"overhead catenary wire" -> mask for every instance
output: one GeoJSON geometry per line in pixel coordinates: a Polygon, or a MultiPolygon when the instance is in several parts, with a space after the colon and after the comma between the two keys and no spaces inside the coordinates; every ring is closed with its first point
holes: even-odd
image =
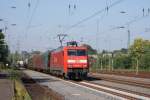
{"type": "MultiPolygon", "coordinates": [[[[38,6],[39,2],[39,0],[37,0],[34,8],[33,7],[33,11],[30,18],[25,31],[26,37],[27,39],[28,31],[30,28],[34,15],[38,6]]],[[[31,5],[31,4],[30,3],[30,5],[31,5]]]]}
{"type": "Polygon", "coordinates": [[[123,28],[127,27],[128,31],[127,29],[128,34],[128,38],[127,47],[128,49],[130,45],[130,33],[131,35],[129,27],[130,25],[139,21],[148,17],[149,17],[148,13],[147,15],[136,17],[136,18],[125,23],[120,27],[114,27],[110,29],[107,31],[103,32],[103,33],[114,30],[123,28]]]}
{"type": "Polygon", "coordinates": [[[124,24],[124,25],[128,25],[127,26],[134,23],[139,21],[145,18],[149,17],[149,15],[145,15],[147,16],[142,16],[132,20],[124,24]]]}
{"type": "Polygon", "coordinates": [[[32,7],[31,6],[31,1],[29,0],[28,4],[28,8],[32,7]]]}
{"type": "MultiPolygon", "coordinates": [[[[70,27],[63,32],[64,33],[68,34],[65,32],[67,32],[73,28],[78,26],[86,21],[87,21],[98,15],[102,13],[105,13],[101,15],[100,20],[103,20],[104,17],[108,16],[108,10],[112,7],[124,1],[125,0],[119,0],[117,1],[113,3],[112,4],[110,0],[109,3],[106,1],[106,7],[96,12],[90,16],[87,17],[82,20],[81,20],[75,24],[70,26],[70,27]]],[[[70,36],[71,35],[68,35],[68,39],[70,36]]],[[[72,38],[73,38],[73,37],[72,36],[72,38]]],[[[96,40],[97,40],[97,39],[96,38],[96,40]]]]}
{"type": "Polygon", "coordinates": [[[109,7],[108,6],[109,6],[109,3],[111,4],[111,1],[110,0],[106,0],[106,12],[108,15],[109,7]],[[109,1],[110,1],[110,2],[109,1]]]}
{"type": "Polygon", "coordinates": [[[123,28],[125,28],[125,26],[128,27],[132,24],[144,19],[150,16],[148,15],[144,16],[137,17],[134,19],[127,22],[120,26],[116,26],[106,30],[101,33],[104,33],[115,30],[123,28]]]}
{"type": "Polygon", "coordinates": [[[26,4],[28,12],[27,13],[27,17],[31,17],[28,15],[30,14],[31,6],[31,1],[33,0],[28,0],[27,5],[26,4]]]}
{"type": "Polygon", "coordinates": [[[109,9],[118,4],[119,4],[125,0],[117,0],[117,1],[113,3],[108,6],[106,6],[106,7],[102,9],[87,17],[72,25],[67,29],[62,33],[64,33],[68,32],[68,31],[77,26],[80,24],[81,24],[89,20],[103,12],[107,11],[107,9],[109,9]]]}

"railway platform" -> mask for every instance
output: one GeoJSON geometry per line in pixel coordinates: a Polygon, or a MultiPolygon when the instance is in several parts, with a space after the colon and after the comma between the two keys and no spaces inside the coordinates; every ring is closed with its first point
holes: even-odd
{"type": "Polygon", "coordinates": [[[82,86],[78,84],[72,83],[74,82],[67,81],[54,77],[53,76],[38,72],[29,70],[23,70],[24,73],[33,79],[39,84],[43,86],[46,86],[51,89],[64,96],[65,100],[124,100],[124,98],[114,95],[94,89],[84,86],[82,86]]]}
{"type": "Polygon", "coordinates": [[[0,100],[13,100],[14,93],[13,82],[11,80],[7,79],[1,79],[0,77],[0,100]]]}

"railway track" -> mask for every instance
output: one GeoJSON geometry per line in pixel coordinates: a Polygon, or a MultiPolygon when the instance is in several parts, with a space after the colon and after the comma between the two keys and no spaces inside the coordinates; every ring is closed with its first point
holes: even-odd
{"type": "Polygon", "coordinates": [[[145,83],[142,81],[129,80],[119,79],[107,77],[103,77],[93,76],[90,75],[87,80],[82,81],[76,84],[78,84],[83,85],[89,87],[102,91],[113,94],[118,96],[125,97],[127,99],[135,100],[139,99],[144,100],[149,100],[150,98],[150,94],[140,92],[138,91],[134,91],[132,90],[119,87],[112,86],[104,84],[94,83],[94,81],[88,81],[92,79],[88,79],[90,78],[96,78],[93,80],[97,80],[101,81],[103,80],[115,83],[118,83],[123,85],[127,85],[134,86],[145,89],[145,88],[149,89],[149,93],[150,93],[150,85],[149,83],[145,83]]]}
{"type": "MultiPolygon", "coordinates": [[[[136,91],[134,91],[127,89],[119,88],[114,86],[110,86],[103,84],[98,84],[93,82],[95,81],[90,81],[92,82],[85,80],[84,81],[78,82],[73,81],[74,83],[89,87],[95,89],[109,93],[122,97],[128,99],[135,100],[139,99],[144,100],[150,99],[150,94],[147,94],[136,91]]],[[[126,85],[139,86],[137,87],[149,88],[149,84],[147,83],[145,83],[141,81],[126,80],[111,78],[106,78],[104,77],[100,79],[111,82],[118,83],[126,85]]],[[[94,78],[98,78],[99,80],[99,77],[92,77],[94,78]]]]}
{"type": "Polygon", "coordinates": [[[83,85],[94,89],[105,92],[115,95],[116,95],[120,97],[122,97],[129,100],[136,100],[140,98],[143,98],[143,99],[144,100],[144,98],[145,97],[139,97],[138,95],[134,95],[129,93],[117,90],[118,89],[111,88],[104,86],[94,84],[86,82],[81,82],[78,84],[83,85]]]}
{"type": "MultiPolygon", "coordinates": [[[[150,98],[150,94],[144,93],[140,91],[136,91],[131,89],[127,89],[119,87],[112,86],[108,85],[95,83],[91,82],[87,82],[87,83],[96,85],[97,86],[101,86],[113,89],[120,91],[124,91],[125,92],[134,94],[147,97],[150,98]]],[[[83,81],[82,83],[84,83],[83,81]]]]}
{"type": "MultiPolygon", "coordinates": [[[[72,85],[80,87],[79,89],[81,88],[85,88],[92,91],[100,93],[103,93],[108,95],[120,97],[123,98],[120,100],[124,99],[133,100],[138,100],[136,99],[143,100],[148,100],[150,99],[150,95],[144,94],[145,93],[140,93],[124,89],[111,86],[110,86],[99,84],[93,83],[97,80],[87,81],[89,80],[80,81],[68,80],[64,80],[57,77],[48,75],[47,78],[48,76],[53,77],[61,81],[65,82],[65,84],[72,84],[72,85]]],[[[100,79],[99,81],[101,81],[100,79]]],[[[78,95],[80,95],[79,93],[78,95]]],[[[45,76],[44,77],[45,79],[45,76]]]]}
{"type": "Polygon", "coordinates": [[[125,91],[126,92],[131,93],[142,96],[149,97],[150,99],[150,94],[148,94],[136,91],[130,90],[131,89],[126,89],[118,87],[108,85],[102,84],[100,84],[89,82],[88,83],[102,86],[114,89],[121,91],[125,91]]]}
{"type": "MultiPolygon", "coordinates": [[[[68,80],[66,81],[74,83],[80,85],[81,85],[85,87],[95,89],[99,91],[101,91],[115,95],[121,97],[126,98],[124,99],[135,100],[139,99],[142,100],[148,100],[150,99],[150,95],[138,92],[133,91],[126,89],[119,88],[111,86],[106,85],[102,84],[104,85],[100,84],[98,84],[85,80],[84,81],[76,80],[72,81],[74,80],[68,80]]],[[[143,84],[138,84],[138,86],[139,86],[146,87],[142,85],[143,84]]],[[[122,83],[125,84],[127,83],[122,83]]],[[[116,84],[116,81],[115,82],[116,84]]]]}
{"type": "MultiPolygon", "coordinates": [[[[108,76],[101,76],[97,74],[89,74],[90,77],[92,77],[103,80],[110,81],[110,82],[114,82],[122,84],[126,84],[140,87],[146,88],[150,88],[150,82],[141,81],[140,79],[140,81],[138,80],[139,81],[130,79],[121,78],[117,77],[119,78],[115,77],[111,76],[112,75],[108,76]]],[[[116,74],[116,76],[117,76],[117,75],[116,74]]],[[[142,79],[142,78],[141,77],[141,79],[142,79]]],[[[143,77],[143,79],[144,79],[144,78],[143,77]]]]}
{"type": "Polygon", "coordinates": [[[118,88],[111,86],[113,87],[109,86],[100,84],[96,84],[92,82],[86,81],[70,81],[70,80],[68,81],[85,87],[90,88],[93,90],[93,89],[99,91],[101,91],[112,94],[113,95],[114,95],[130,100],[149,100],[150,99],[150,95],[149,95],[142,93],[137,92],[128,90],[126,89],[118,88]]]}

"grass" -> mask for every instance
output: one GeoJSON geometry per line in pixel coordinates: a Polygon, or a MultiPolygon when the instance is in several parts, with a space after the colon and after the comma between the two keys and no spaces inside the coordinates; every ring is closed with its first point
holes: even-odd
{"type": "Polygon", "coordinates": [[[14,81],[15,93],[14,100],[32,100],[30,95],[28,93],[26,89],[22,83],[22,82],[16,80],[14,81]]]}
{"type": "Polygon", "coordinates": [[[12,80],[14,85],[14,92],[15,94],[13,100],[32,100],[26,89],[23,84],[21,80],[22,76],[22,72],[14,67],[7,67],[1,66],[0,69],[0,73],[6,74],[5,75],[6,77],[4,78],[12,80]]]}
{"type": "Polygon", "coordinates": [[[0,72],[7,75],[6,79],[7,78],[8,78],[12,80],[20,80],[20,79],[22,76],[21,72],[18,70],[12,67],[4,67],[2,68],[1,66],[0,71],[0,72]]]}

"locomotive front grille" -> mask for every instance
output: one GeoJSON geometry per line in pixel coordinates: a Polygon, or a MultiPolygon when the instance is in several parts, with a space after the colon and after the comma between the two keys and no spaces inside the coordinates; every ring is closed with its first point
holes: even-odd
{"type": "Polygon", "coordinates": [[[68,70],[68,74],[67,74],[70,79],[83,79],[87,77],[88,69],[86,68],[78,68],[74,69],[76,68],[73,69],[69,68],[68,70]]]}
{"type": "Polygon", "coordinates": [[[72,73],[81,72],[88,72],[88,69],[86,68],[68,68],[68,72],[74,72],[72,73]]]}

